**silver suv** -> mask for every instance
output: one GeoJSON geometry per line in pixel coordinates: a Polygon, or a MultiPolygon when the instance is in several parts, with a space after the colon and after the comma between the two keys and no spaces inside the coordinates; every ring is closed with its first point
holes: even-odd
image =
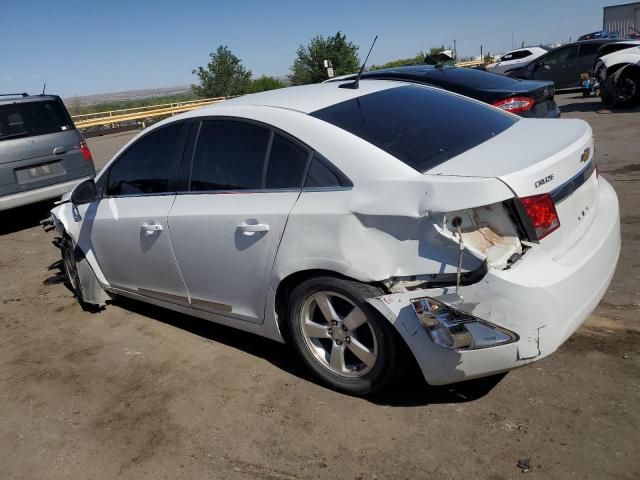
{"type": "Polygon", "coordinates": [[[0,94],[0,211],[61,196],[82,181],[95,175],[95,170],[91,154],[82,135],[76,128],[60,97],[53,95],[31,95],[23,94],[0,94]]]}

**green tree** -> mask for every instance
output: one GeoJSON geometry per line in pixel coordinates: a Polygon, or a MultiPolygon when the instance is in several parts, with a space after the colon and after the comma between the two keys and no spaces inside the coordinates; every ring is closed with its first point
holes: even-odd
{"type": "Polygon", "coordinates": [[[418,52],[415,57],[400,59],[393,60],[381,65],[373,65],[367,70],[377,70],[381,69],[398,67],[415,64],[423,63],[425,58],[425,52],[418,52]]]}
{"type": "Polygon", "coordinates": [[[246,93],[251,82],[251,71],[247,70],[242,64],[240,59],[234,55],[228,47],[220,45],[215,52],[210,53],[210,60],[206,67],[201,66],[191,72],[198,76],[200,81],[200,85],[192,85],[193,92],[202,97],[216,97],[241,95],[246,93]]]}
{"type": "Polygon", "coordinates": [[[297,50],[295,61],[290,68],[291,72],[289,77],[293,85],[301,85],[321,82],[328,78],[323,62],[327,60],[331,61],[336,76],[358,72],[359,66],[359,61],[357,53],[359,47],[346,39],[346,36],[339,31],[334,35],[327,38],[320,35],[313,38],[307,46],[300,45],[297,50]]]}
{"type": "Polygon", "coordinates": [[[247,93],[254,93],[276,89],[285,87],[285,84],[279,80],[273,77],[264,75],[256,79],[252,80],[248,88],[247,93]]]}

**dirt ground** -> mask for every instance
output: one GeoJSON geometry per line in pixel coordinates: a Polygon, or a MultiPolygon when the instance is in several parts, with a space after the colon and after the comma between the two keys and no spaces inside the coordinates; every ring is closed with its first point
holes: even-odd
{"type": "MultiPolygon", "coordinates": [[[[585,118],[594,128],[600,171],[616,187],[622,206],[623,251],[614,281],[597,311],[575,335],[551,357],[498,379],[481,380],[444,388],[430,388],[416,375],[393,391],[370,399],[351,398],[323,388],[310,379],[288,347],[203,321],[132,302],[119,302],[96,314],[82,310],[50,265],[60,258],[48,235],[36,225],[49,206],[29,207],[0,216],[0,479],[63,479],[150,478],[299,479],[466,478],[499,479],[520,478],[525,459],[530,466],[525,478],[639,479],[640,311],[640,110],[615,113],[599,110],[598,99],[582,99],[574,94],[559,97],[565,117],[585,118]]],[[[99,139],[105,157],[123,143],[106,137],[99,139]]]]}

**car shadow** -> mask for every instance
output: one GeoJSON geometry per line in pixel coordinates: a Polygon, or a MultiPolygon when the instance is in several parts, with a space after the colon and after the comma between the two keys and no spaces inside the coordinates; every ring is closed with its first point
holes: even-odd
{"type": "Polygon", "coordinates": [[[580,95],[573,97],[569,97],[569,99],[582,100],[580,101],[564,104],[559,106],[561,113],[584,112],[593,112],[599,114],[608,114],[627,113],[640,112],[640,106],[638,106],[627,108],[620,108],[610,109],[605,107],[602,103],[600,97],[590,97],[585,99],[580,95]]]}
{"type": "Polygon", "coordinates": [[[54,201],[46,201],[38,203],[16,208],[9,210],[0,212],[0,235],[7,235],[38,226],[40,221],[49,216],[50,211],[54,205],[54,201]]]}
{"type": "MultiPolygon", "coordinates": [[[[205,320],[126,298],[119,297],[113,301],[113,305],[191,333],[212,342],[219,343],[263,359],[292,375],[306,381],[321,385],[307,370],[290,346],[253,334],[205,320]]],[[[394,387],[364,398],[377,405],[406,407],[469,402],[481,398],[489,393],[500,381],[504,375],[469,381],[442,387],[429,386],[425,381],[415,362],[410,362],[394,387]]]]}

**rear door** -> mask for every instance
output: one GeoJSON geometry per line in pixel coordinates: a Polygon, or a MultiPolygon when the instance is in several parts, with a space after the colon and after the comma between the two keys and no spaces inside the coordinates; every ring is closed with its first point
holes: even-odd
{"type": "Polygon", "coordinates": [[[186,134],[190,127],[189,123],[174,123],[151,132],[134,143],[112,163],[99,182],[104,191],[104,197],[87,213],[94,216],[92,224],[86,222],[94,252],[101,269],[112,287],[175,303],[188,304],[186,288],[181,278],[172,248],[168,229],[167,216],[175,198],[175,180],[182,155],[186,134]]]}
{"type": "Polygon", "coordinates": [[[575,83],[579,85],[581,83],[580,76],[583,73],[590,73],[600,47],[602,46],[602,43],[587,43],[580,46],[578,59],[576,63],[575,76],[576,74],[575,83]]]}
{"type": "Polygon", "coordinates": [[[5,195],[55,184],[95,174],[92,161],[84,156],[80,149],[80,143],[83,139],[74,126],[64,107],[59,100],[53,98],[48,100],[22,100],[0,105],[0,195],[5,195]]]}
{"type": "Polygon", "coordinates": [[[195,144],[190,171],[186,172],[187,191],[178,194],[169,216],[169,223],[174,251],[187,288],[193,308],[234,317],[241,320],[262,324],[268,282],[279,244],[283,234],[289,213],[297,201],[311,154],[307,148],[293,139],[260,124],[236,120],[211,119],[202,121],[195,144]]]}

